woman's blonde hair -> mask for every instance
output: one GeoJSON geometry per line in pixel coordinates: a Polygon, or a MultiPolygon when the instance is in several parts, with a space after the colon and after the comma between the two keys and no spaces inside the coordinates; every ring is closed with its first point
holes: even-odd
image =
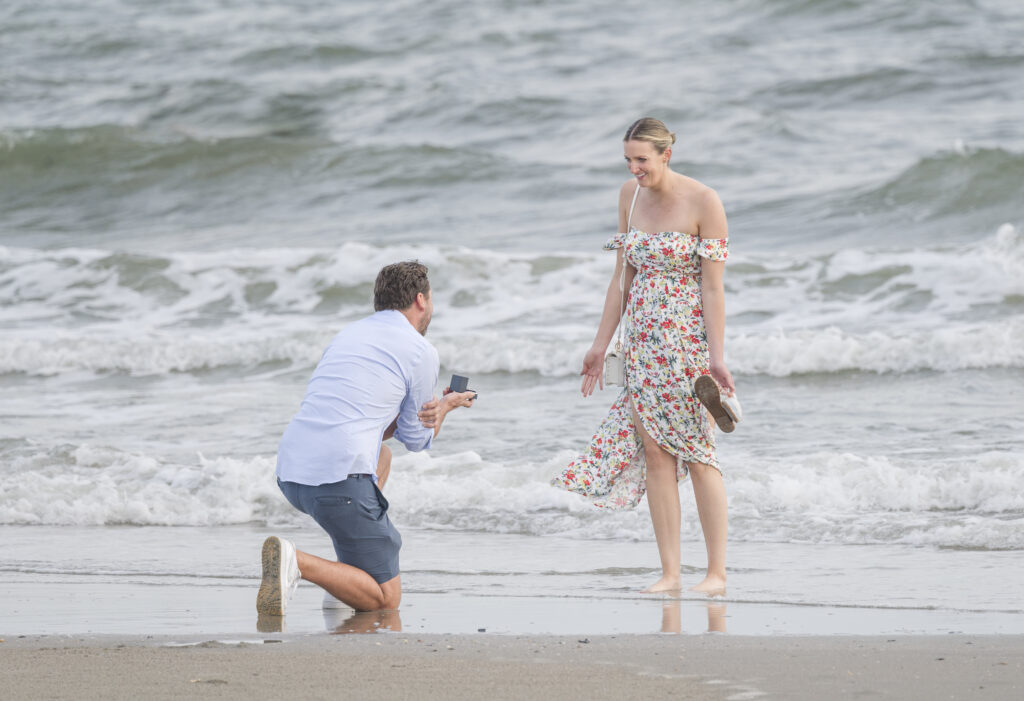
{"type": "Polygon", "coordinates": [[[664,123],[654,118],[646,117],[638,120],[629,127],[623,139],[624,142],[632,140],[650,142],[659,153],[663,153],[675,143],[676,138],[674,133],[670,132],[664,123]]]}

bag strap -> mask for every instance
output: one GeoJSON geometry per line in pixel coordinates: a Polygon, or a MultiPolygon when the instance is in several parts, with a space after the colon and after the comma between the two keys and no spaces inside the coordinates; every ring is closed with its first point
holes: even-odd
{"type": "MultiPolygon", "coordinates": [[[[625,270],[627,263],[625,255],[625,251],[623,248],[623,262],[620,273],[620,314],[618,326],[618,336],[616,344],[616,352],[620,354],[622,347],[622,341],[623,323],[622,316],[625,314],[624,303],[625,292],[624,288],[625,270]]],[[[627,218],[627,233],[631,227],[631,219],[635,206],[640,188],[640,184],[638,182],[636,187],[627,218]]]]}
{"type": "Polygon", "coordinates": [[[625,293],[624,288],[625,268],[627,264],[625,253],[623,249],[623,256],[622,267],[620,275],[620,316],[618,320],[618,335],[616,343],[616,353],[621,353],[622,348],[623,316],[625,315],[624,302],[625,293]]]}
{"type": "Polygon", "coordinates": [[[638,183],[636,188],[634,194],[628,215],[627,220],[627,232],[631,227],[631,219],[635,206],[640,188],[640,184],[638,183]]]}

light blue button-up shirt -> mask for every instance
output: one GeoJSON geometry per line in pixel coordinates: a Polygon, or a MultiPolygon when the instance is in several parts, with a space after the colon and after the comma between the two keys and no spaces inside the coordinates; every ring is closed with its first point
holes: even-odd
{"type": "Polygon", "coordinates": [[[346,479],[349,474],[375,473],[384,430],[398,417],[395,437],[412,452],[430,448],[434,430],[420,424],[417,414],[422,405],[432,399],[439,372],[438,352],[398,310],[385,310],[347,326],[335,336],[325,351],[310,381],[300,409],[288,426],[280,442],[277,459],[277,475],[280,480],[309,485],[332,483],[346,479]]]}

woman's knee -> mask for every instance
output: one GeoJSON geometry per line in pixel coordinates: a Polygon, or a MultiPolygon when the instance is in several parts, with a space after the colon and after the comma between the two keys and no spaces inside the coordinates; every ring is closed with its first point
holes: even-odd
{"type": "Polygon", "coordinates": [[[646,454],[646,468],[649,476],[659,476],[666,475],[677,476],[677,469],[676,458],[663,450],[661,455],[653,456],[649,453],[646,454]]]}
{"type": "Polygon", "coordinates": [[[691,479],[698,482],[708,479],[721,479],[721,474],[718,469],[713,466],[704,463],[692,462],[687,464],[691,479]]]}

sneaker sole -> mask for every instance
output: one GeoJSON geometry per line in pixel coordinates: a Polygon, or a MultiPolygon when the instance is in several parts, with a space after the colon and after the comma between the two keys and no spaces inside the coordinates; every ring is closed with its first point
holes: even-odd
{"type": "Polygon", "coordinates": [[[256,607],[259,614],[277,616],[284,616],[283,594],[281,582],[282,554],[282,544],[279,538],[272,535],[265,540],[262,550],[262,579],[257,598],[256,607]]]}
{"type": "Polygon", "coordinates": [[[720,430],[726,433],[732,433],[735,428],[735,423],[726,406],[722,405],[720,391],[713,378],[707,375],[703,375],[696,380],[694,385],[695,391],[699,400],[711,414],[720,430]]]}

